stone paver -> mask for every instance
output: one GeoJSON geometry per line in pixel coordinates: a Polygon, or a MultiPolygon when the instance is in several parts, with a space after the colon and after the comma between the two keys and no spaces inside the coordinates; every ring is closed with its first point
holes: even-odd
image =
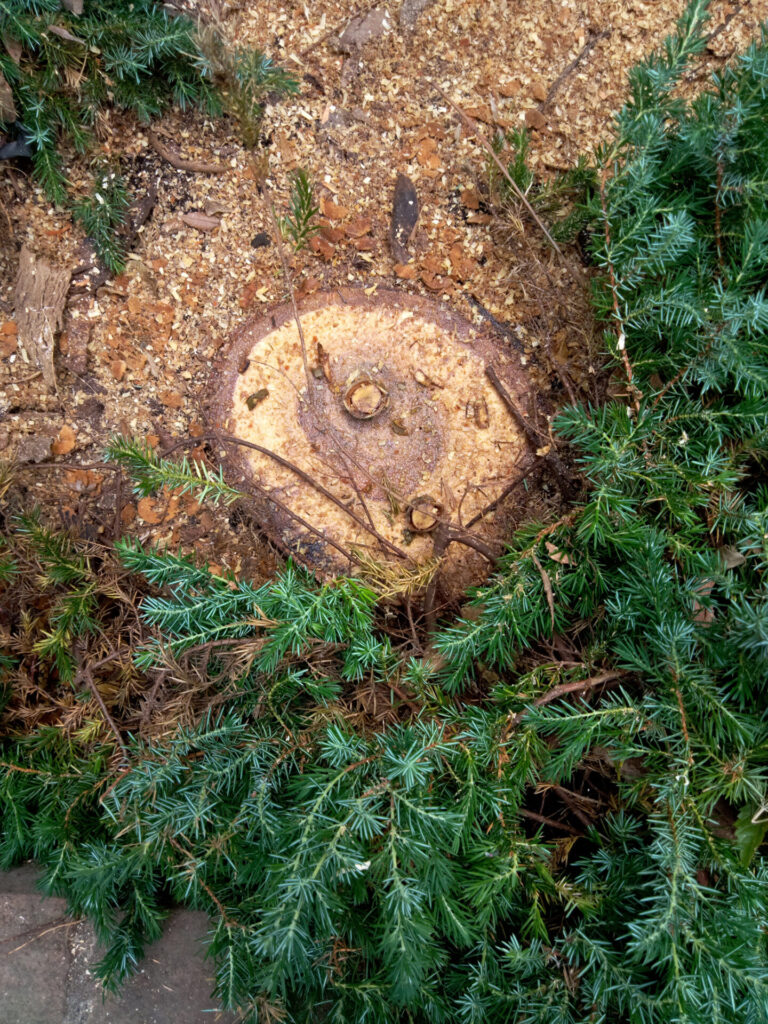
{"type": "Polygon", "coordinates": [[[0,1024],[232,1024],[236,1017],[216,1011],[216,1001],[209,996],[213,987],[213,963],[203,959],[204,939],[209,924],[205,914],[176,909],[168,917],[161,940],[149,947],[139,973],[125,984],[119,997],[105,996],[89,968],[100,956],[92,928],[85,922],[68,919],[64,900],[43,897],[35,891],[36,870],[28,865],[0,875],[0,1024]]]}
{"type": "Polygon", "coordinates": [[[0,895],[0,1014],[4,1024],[63,1024],[66,1011],[66,984],[70,963],[70,953],[67,933],[70,929],[65,913],[65,901],[55,899],[42,900],[40,896],[11,893],[0,895]]]}

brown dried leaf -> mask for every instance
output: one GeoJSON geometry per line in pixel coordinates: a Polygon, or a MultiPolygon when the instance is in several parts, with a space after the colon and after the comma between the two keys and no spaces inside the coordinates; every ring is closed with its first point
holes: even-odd
{"type": "Polygon", "coordinates": [[[394,271],[397,277],[406,280],[415,280],[419,275],[419,267],[414,263],[396,263],[394,266],[394,271]]]}
{"type": "Polygon", "coordinates": [[[501,96],[505,98],[512,98],[518,95],[521,87],[519,82],[516,80],[512,80],[512,81],[500,83],[497,86],[498,91],[501,96]]]}
{"type": "Polygon", "coordinates": [[[168,390],[160,393],[159,398],[166,407],[177,409],[181,408],[183,404],[183,397],[177,392],[168,390]]]}
{"type": "Polygon", "coordinates": [[[464,108],[464,112],[470,117],[490,125],[494,124],[494,118],[489,106],[485,104],[469,106],[464,108]]]}
{"type": "Polygon", "coordinates": [[[460,194],[460,198],[463,204],[467,209],[475,211],[479,209],[480,203],[480,194],[474,189],[463,189],[460,194]]]}
{"type": "Polygon", "coordinates": [[[345,218],[349,215],[350,211],[347,207],[337,204],[330,200],[325,198],[320,200],[321,211],[325,217],[331,220],[341,220],[345,218]]]}
{"type": "Polygon", "coordinates": [[[75,43],[81,45],[86,45],[84,41],[71,33],[65,27],[56,25],[51,25],[47,27],[49,32],[66,41],[75,43]]]}
{"type": "Polygon", "coordinates": [[[554,544],[549,541],[545,541],[545,546],[550,558],[557,563],[564,565],[569,565],[573,564],[570,557],[559,550],[554,544]]]}
{"type": "Polygon", "coordinates": [[[335,245],[346,236],[343,228],[331,226],[329,222],[320,224],[320,232],[322,236],[335,245]]]}
{"type": "Polygon", "coordinates": [[[309,241],[309,248],[324,259],[328,261],[332,260],[335,251],[333,245],[324,238],[316,235],[309,241]]]}
{"type": "Polygon", "coordinates": [[[525,123],[528,128],[539,131],[544,129],[547,125],[547,119],[541,112],[534,108],[531,108],[525,112],[525,123]]]}
{"type": "Polygon", "coordinates": [[[15,64],[19,65],[22,54],[22,46],[18,41],[10,37],[4,36],[2,39],[3,44],[7,52],[15,64]]]}

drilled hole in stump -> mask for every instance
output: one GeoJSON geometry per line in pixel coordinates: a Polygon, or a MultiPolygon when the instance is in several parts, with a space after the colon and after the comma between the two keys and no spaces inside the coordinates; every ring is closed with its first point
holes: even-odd
{"type": "MultiPolygon", "coordinates": [[[[250,482],[264,528],[276,542],[306,564],[328,576],[359,571],[357,556],[386,565],[394,575],[410,572],[432,558],[438,522],[448,524],[452,537],[469,523],[472,536],[499,551],[509,525],[500,500],[528,469],[533,458],[513,418],[484,371],[491,364],[508,393],[525,409],[528,383],[518,355],[502,340],[425,299],[380,290],[372,297],[352,289],[313,296],[300,308],[308,372],[290,305],[240,327],[216,373],[217,391],[208,413],[215,427],[277,454],[291,467],[255,450],[233,449],[229,471],[246,491],[250,482]],[[264,497],[272,494],[282,507],[264,497]]],[[[443,594],[454,597],[488,573],[489,563],[472,548],[450,543],[439,570],[443,594]]]]}

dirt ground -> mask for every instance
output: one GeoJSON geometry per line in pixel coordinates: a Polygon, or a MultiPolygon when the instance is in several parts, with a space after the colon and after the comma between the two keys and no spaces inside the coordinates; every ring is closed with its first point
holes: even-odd
{"type": "MultiPolygon", "coordinates": [[[[431,83],[435,83],[475,120],[485,136],[526,124],[531,132],[531,164],[542,177],[567,167],[611,132],[611,115],[625,98],[629,68],[661,42],[685,7],[684,0],[385,0],[363,7],[334,0],[254,0],[219,5],[225,32],[236,44],[261,47],[301,81],[301,92],[268,106],[258,148],[244,150],[234,121],[173,111],[154,127],[163,143],[188,159],[226,164],[226,173],[210,175],[177,170],[159,156],[142,126],[115,112],[100,126],[100,145],[106,157],[121,157],[135,193],[157,185],[157,201],[130,254],[126,271],[84,300],[73,289],[69,319],[57,345],[57,393],[51,392],[17,345],[13,295],[21,244],[60,265],[75,267],[81,262],[82,237],[65,212],[53,208],[21,168],[0,162],[0,460],[16,460],[30,500],[59,511],[66,520],[111,536],[124,530],[159,543],[195,549],[211,562],[257,578],[271,573],[276,556],[254,525],[173,494],[137,501],[115,487],[112,475],[98,468],[105,442],[114,432],[143,437],[161,448],[202,433],[204,400],[215,386],[211,371],[237,325],[286,299],[276,245],[259,243],[272,232],[261,185],[265,176],[279,214],[288,205],[289,171],[305,167],[314,183],[325,225],[311,247],[291,259],[298,296],[339,286],[392,287],[431,296],[476,321],[479,305],[523,339],[536,386],[548,388],[555,364],[579,367],[578,379],[588,389],[590,328],[579,296],[554,324],[525,268],[535,248],[561,290],[577,288],[567,271],[542,249],[533,223],[502,231],[486,200],[487,156],[431,83]],[[413,262],[396,264],[388,241],[392,196],[397,172],[407,174],[416,186],[422,213],[410,247],[413,262]],[[370,39],[344,47],[336,41],[353,16],[363,11],[370,39]],[[219,226],[201,231],[181,218],[196,211],[212,215],[219,226]]],[[[686,88],[694,90],[755,35],[768,13],[768,0],[713,4],[708,51],[692,65],[686,88]]],[[[73,182],[83,179],[87,161],[67,165],[73,182]]]]}

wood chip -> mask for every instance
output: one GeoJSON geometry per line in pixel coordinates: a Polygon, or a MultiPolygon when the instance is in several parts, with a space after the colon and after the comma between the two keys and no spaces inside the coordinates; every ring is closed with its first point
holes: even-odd
{"type": "Polygon", "coordinates": [[[139,500],[137,508],[139,517],[146,523],[150,525],[156,525],[162,522],[164,516],[157,510],[157,504],[154,498],[148,496],[139,500]]]}
{"type": "Polygon", "coordinates": [[[372,228],[372,222],[370,218],[366,217],[361,217],[345,225],[344,230],[347,236],[351,238],[359,238],[371,232],[372,228]]]}
{"type": "Polygon", "coordinates": [[[330,220],[342,220],[348,216],[350,211],[347,207],[335,203],[328,199],[321,199],[320,206],[322,214],[330,220]]]}
{"type": "Polygon", "coordinates": [[[181,214],[181,219],[185,224],[202,232],[208,232],[216,230],[220,225],[220,218],[211,216],[199,211],[181,214]]]}
{"type": "Polygon", "coordinates": [[[60,430],[57,440],[52,445],[52,451],[53,455],[66,455],[72,452],[75,447],[76,441],[76,434],[72,427],[65,425],[60,430]]]}

